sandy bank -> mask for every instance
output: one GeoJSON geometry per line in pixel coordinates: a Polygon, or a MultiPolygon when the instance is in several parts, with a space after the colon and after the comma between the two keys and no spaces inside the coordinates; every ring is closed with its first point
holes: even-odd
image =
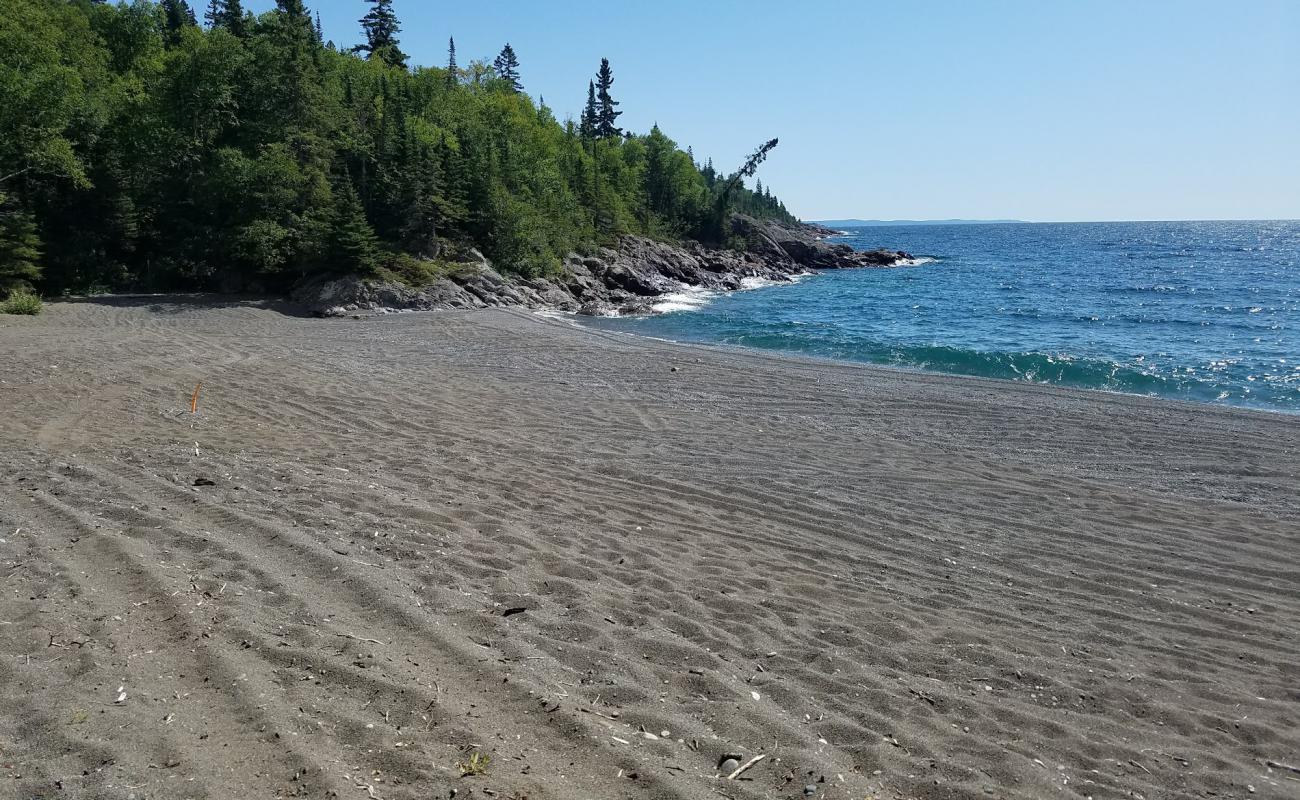
{"type": "Polygon", "coordinates": [[[352,321],[296,318],[255,306],[157,303],[53,304],[40,319],[0,319],[0,778],[17,797],[331,797],[660,798],[861,797],[1248,797],[1297,797],[1300,775],[1275,765],[1300,761],[1300,418],[675,345],[583,330],[514,312],[413,314],[352,321]],[[766,757],[735,782],[715,776],[726,755],[766,757]],[[486,776],[461,778],[457,765],[479,751],[492,757],[486,776]],[[202,380],[198,415],[188,414],[190,392],[202,380]]]}

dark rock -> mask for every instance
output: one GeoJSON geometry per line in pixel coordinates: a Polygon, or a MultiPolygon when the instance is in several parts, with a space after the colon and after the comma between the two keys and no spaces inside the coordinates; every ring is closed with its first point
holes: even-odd
{"type": "Polygon", "coordinates": [[[215,481],[205,477],[200,477],[193,480],[193,485],[197,487],[215,486],[216,485],[215,481]]]}
{"type": "Polygon", "coordinates": [[[616,248],[601,247],[595,254],[567,256],[561,273],[543,278],[522,279],[503,276],[475,249],[458,254],[459,265],[446,276],[420,288],[354,277],[316,278],[299,285],[291,297],[308,311],[323,316],[350,316],[397,311],[463,309],[507,306],[566,311],[589,315],[638,315],[655,313],[656,298],[692,287],[728,292],[742,288],[747,277],[781,282],[809,270],[891,266],[911,257],[894,251],[858,252],[847,246],[822,241],[834,231],[813,226],[787,225],[737,215],[731,222],[731,240],[745,242],[744,252],[705,246],[696,242],[666,243],[639,236],[621,236],[616,248]]]}

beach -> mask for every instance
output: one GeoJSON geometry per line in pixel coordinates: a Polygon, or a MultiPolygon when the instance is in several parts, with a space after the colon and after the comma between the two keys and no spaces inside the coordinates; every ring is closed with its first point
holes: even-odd
{"type": "Polygon", "coordinates": [[[873,367],[649,339],[576,327],[562,318],[501,309],[318,320],[259,303],[171,297],[52,303],[40,318],[0,318],[0,775],[15,797],[124,798],[338,797],[347,798],[1155,798],[1300,797],[1300,416],[873,367]]]}

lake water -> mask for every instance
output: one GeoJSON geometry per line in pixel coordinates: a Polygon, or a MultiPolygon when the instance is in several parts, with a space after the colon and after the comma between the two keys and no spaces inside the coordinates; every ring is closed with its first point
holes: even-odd
{"type": "Polygon", "coordinates": [[[668,339],[730,344],[917,369],[1244,406],[1300,413],[1300,222],[1159,222],[889,226],[851,229],[838,240],[860,249],[899,248],[921,258],[916,266],[822,272],[790,283],[719,295],[685,292],[664,302],[668,313],[648,317],[583,320],[585,324],[668,339]]]}

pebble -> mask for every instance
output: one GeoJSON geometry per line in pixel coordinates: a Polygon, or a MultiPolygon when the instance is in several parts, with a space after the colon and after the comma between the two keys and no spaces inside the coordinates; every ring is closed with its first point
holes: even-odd
{"type": "Polygon", "coordinates": [[[725,776],[729,775],[737,769],[738,769],[740,765],[738,760],[734,759],[727,759],[720,764],[719,768],[719,772],[725,776]]]}
{"type": "Polygon", "coordinates": [[[812,796],[817,793],[817,789],[816,785],[810,784],[805,786],[803,792],[805,796],[812,796]]]}

